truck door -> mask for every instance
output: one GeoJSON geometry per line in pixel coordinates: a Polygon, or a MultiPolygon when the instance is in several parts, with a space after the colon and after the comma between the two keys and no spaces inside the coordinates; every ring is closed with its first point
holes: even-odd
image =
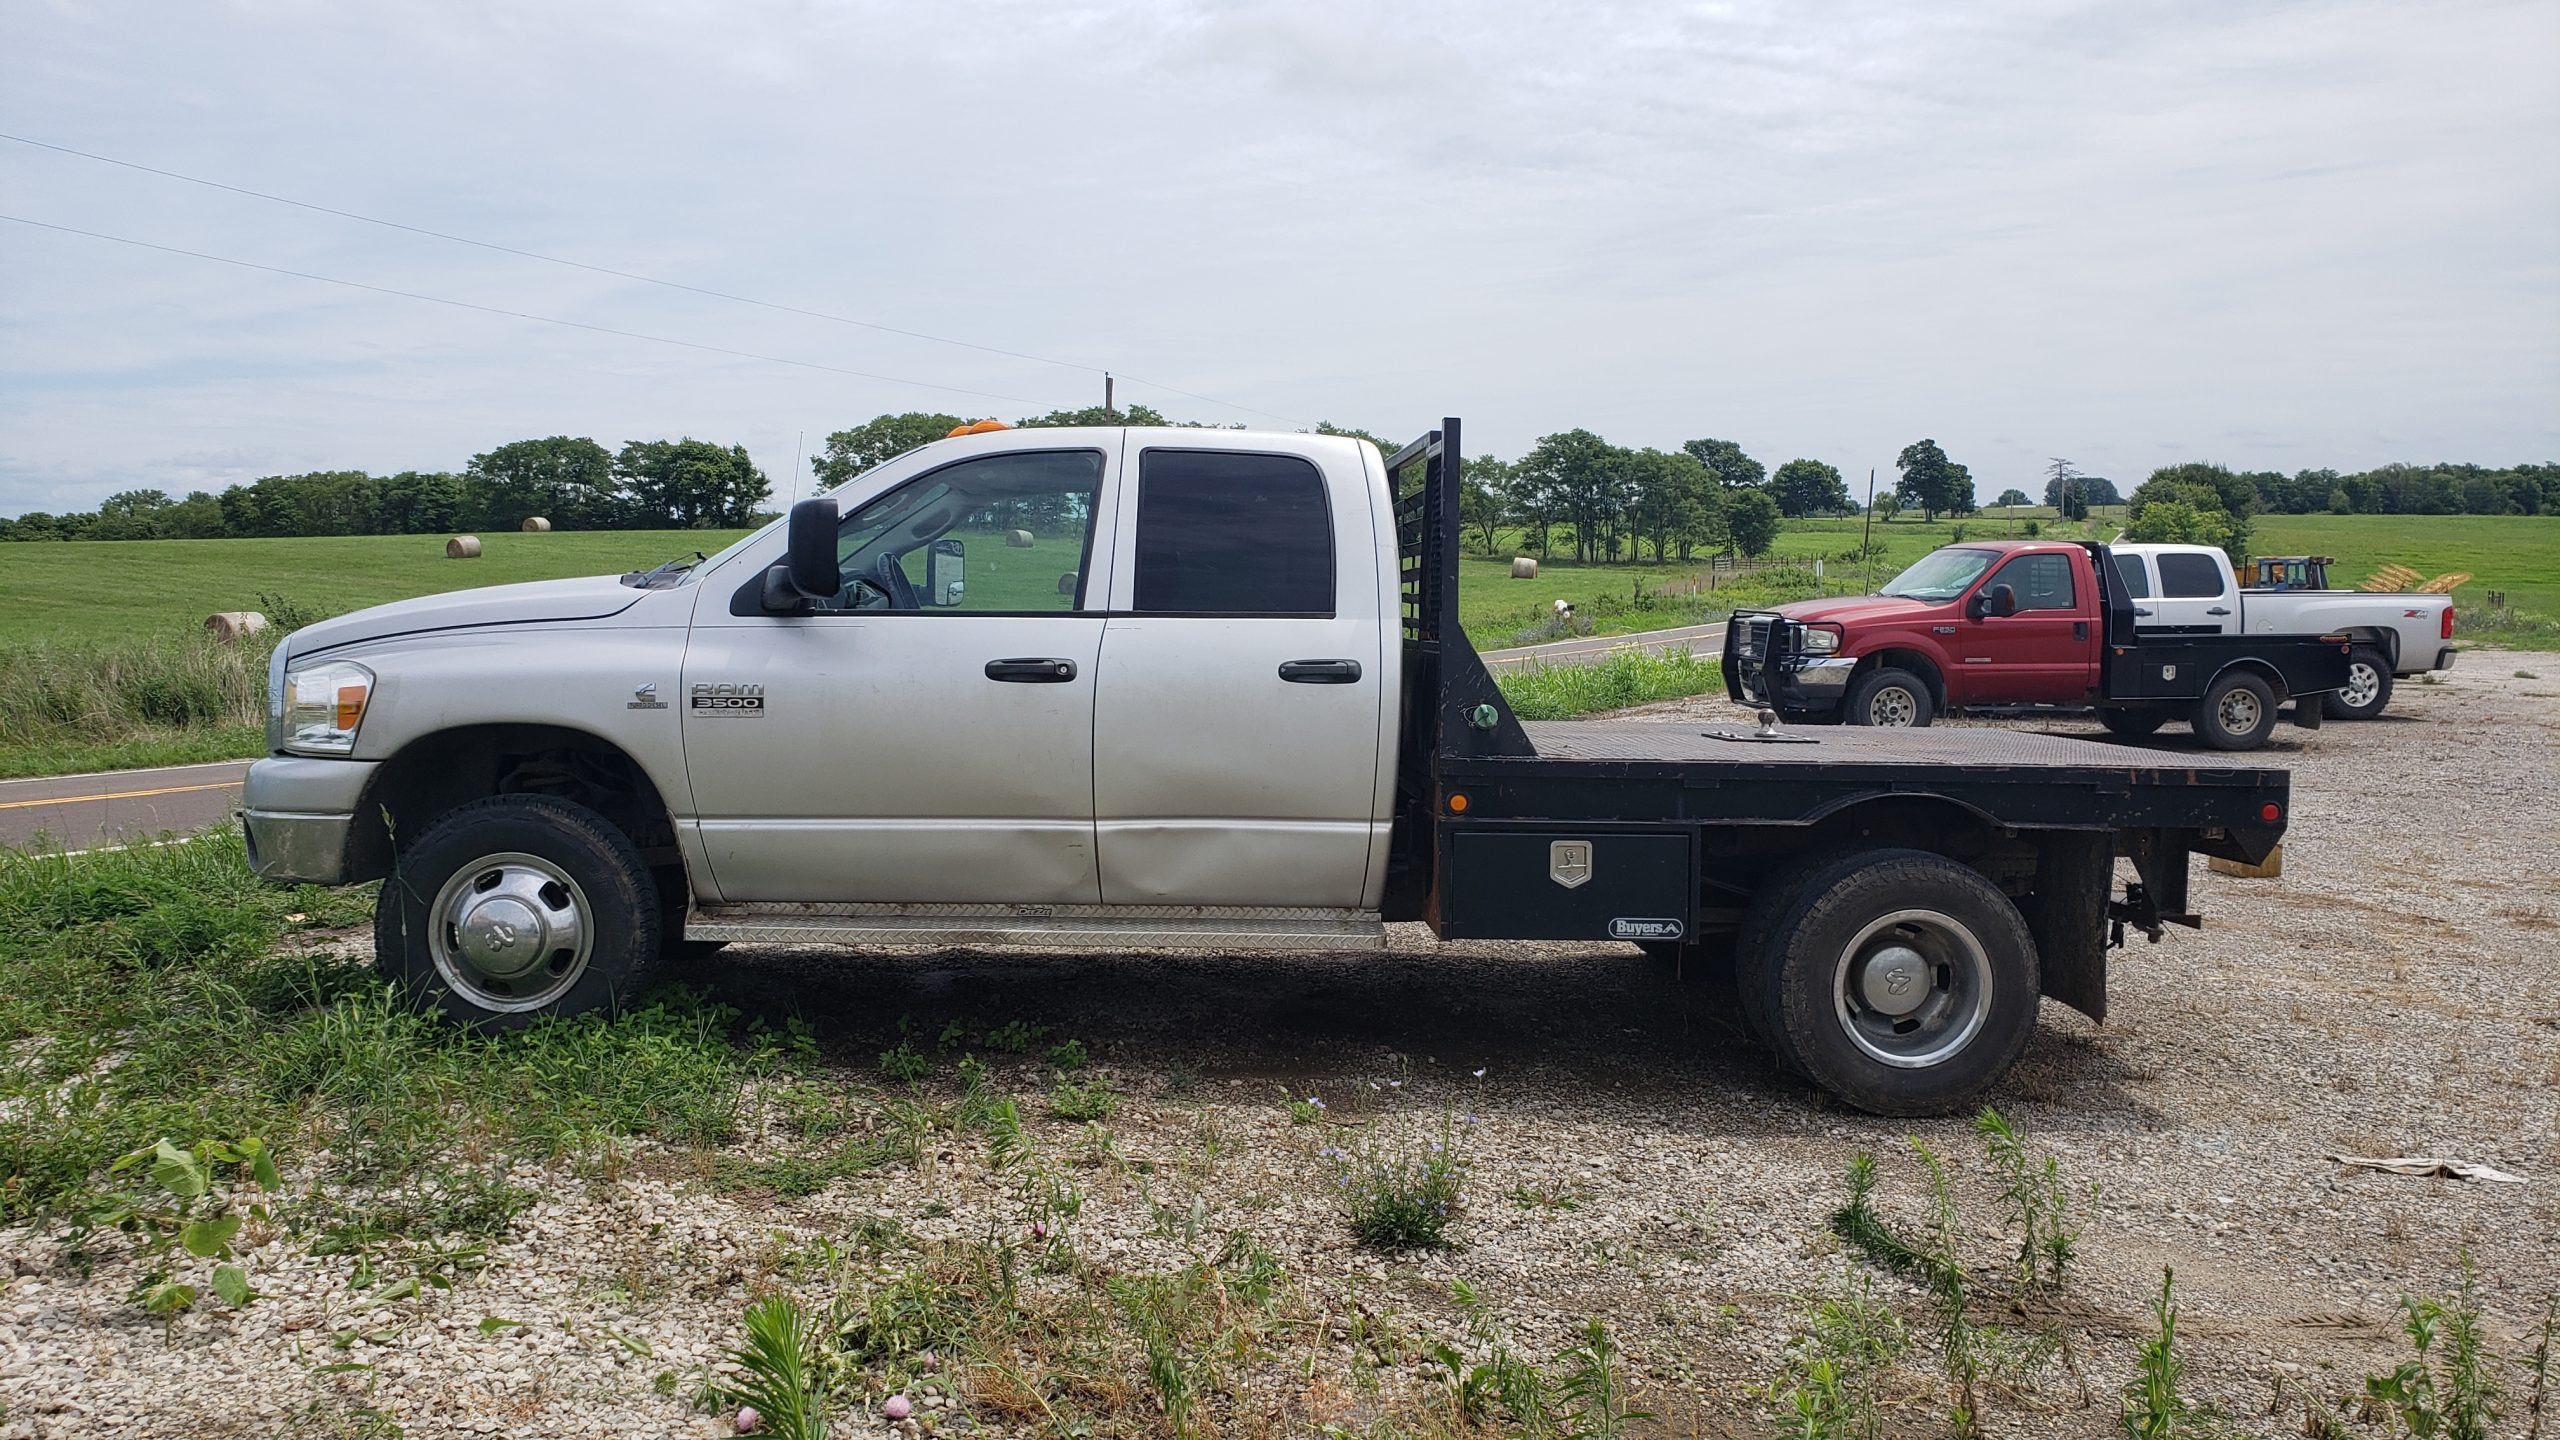
{"type": "Polygon", "coordinates": [[[764,567],[780,558],[781,541],[723,567],[698,604],[678,703],[700,837],[722,897],[731,901],[1096,903],[1100,896],[1093,841],[1093,708],[1102,632],[1102,583],[1088,557],[1109,555],[1118,436],[1106,446],[1040,447],[1040,430],[984,442],[1007,447],[928,470],[850,507],[839,527],[839,567],[846,589],[806,615],[765,614],[753,598],[764,567]]]}
{"type": "Polygon", "coordinates": [[[1295,454],[1267,437],[1223,442],[1208,431],[1197,441],[1149,444],[1131,459],[1136,482],[1124,488],[1095,719],[1094,797],[1102,897],[1109,904],[1362,906],[1373,846],[1387,843],[1378,810],[1382,707],[1391,668],[1369,492],[1357,473],[1329,475],[1315,457],[1339,448],[1295,454]]]}
{"type": "Polygon", "coordinates": [[[2141,633],[2204,635],[2241,632],[2241,605],[2227,561],[2216,552],[2197,550],[2161,550],[2153,553],[2159,579],[2158,595],[2146,604],[2154,613],[2138,627],[2141,633]]]}
{"type": "Polygon", "coordinates": [[[2097,647],[2094,595],[2083,596],[2072,553],[2041,552],[2013,556],[1998,566],[1975,593],[1986,596],[1996,587],[2005,585],[2015,593],[2015,612],[1961,621],[1957,650],[1963,669],[1961,694],[1966,703],[2067,703],[2082,699],[2095,683],[2093,660],[2097,647]]]}

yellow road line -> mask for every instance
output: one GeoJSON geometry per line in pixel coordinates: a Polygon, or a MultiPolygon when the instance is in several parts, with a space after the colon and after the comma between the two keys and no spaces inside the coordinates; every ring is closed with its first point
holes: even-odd
{"type": "Polygon", "coordinates": [[[237,788],[241,782],[234,781],[97,794],[78,794],[40,799],[0,802],[0,810],[97,802],[139,798],[180,793],[237,788]]]}

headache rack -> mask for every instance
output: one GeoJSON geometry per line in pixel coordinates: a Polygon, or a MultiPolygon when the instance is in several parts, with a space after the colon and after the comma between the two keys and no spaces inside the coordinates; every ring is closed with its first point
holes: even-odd
{"type": "Polygon", "coordinates": [[[1458,567],[1461,533],[1458,499],[1461,463],[1460,421],[1454,417],[1397,451],[1385,464],[1394,501],[1399,563],[1402,693],[1399,737],[1396,845],[1390,859],[1388,911],[1393,918],[1422,915],[1433,866],[1441,761],[1447,757],[1534,757],[1537,752],[1471,644],[1458,618],[1458,567]]]}

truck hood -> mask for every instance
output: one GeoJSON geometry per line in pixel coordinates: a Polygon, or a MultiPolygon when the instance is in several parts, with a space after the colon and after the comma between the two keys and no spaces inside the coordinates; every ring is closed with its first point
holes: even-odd
{"type": "Polygon", "coordinates": [[[290,636],[290,652],[297,657],[360,642],[420,633],[499,625],[553,623],[610,618],[628,609],[647,593],[608,575],[582,578],[509,584],[442,593],[375,606],[304,627],[290,636]]]}
{"type": "Polygon", "coordinates": [[[1870,595],[1799,601],[1774,607],[1780,615],[1800,621],[1821,621],[1851,624],[1920,617],[1944,610],[1946,602],[1929,602],[1901,597],[1870,595]]]}

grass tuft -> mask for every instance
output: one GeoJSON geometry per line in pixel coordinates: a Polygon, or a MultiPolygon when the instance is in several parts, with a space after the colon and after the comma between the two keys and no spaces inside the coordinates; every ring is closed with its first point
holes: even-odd
{"type": "Polygon", "coordinates": [[[1679,649],[1662,654],[1627,648],[1588,665],[1563,664],[1535,665],[1506,669],[1495,678],[1518,718],[1534,721],[1567,719],[1660,700],[1721,691],[1723,683],[1719,661],[1679,649]]]}

